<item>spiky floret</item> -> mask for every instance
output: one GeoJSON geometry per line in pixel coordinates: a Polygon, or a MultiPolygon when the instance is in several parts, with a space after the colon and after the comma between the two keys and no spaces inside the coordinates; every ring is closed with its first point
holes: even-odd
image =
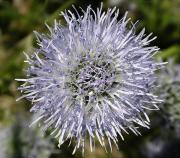
{"type": "Polygon", "coordinates": [[[76,15],[69,10],[61,13],[68,24],[66,26],[62,26],[56,22],[53,28],[48,27],[50,31],[50,35],[42,35],[36,32],[38,43],[40,47],[30,57],[26,55],[29,66],[27,70],[28,79],[16,79],[25,82],[19,89],[25,94],[17,100],[26,98],[32,101],[33,105],[31,112],[39,113],[39,117],[33,123],[41,121],[43,130],[47,130],[49,127],[53,128],[52,135],[59,139],[59,146],[67,139],[74,139],[76,142],[74,153],[78,147],[84,148],[85,139],[88,137],[90,142],[90,149],[92,150],[95,137],[97,137],[101,145],[105,147],[105,137],[108,141],[111,148],[111,140],[117,145],[117,137],[119,134],[123,140],[122,132],[128,133],[129,130],[137,135],[140,134],[137,127],[142,126],[149,129],[150,121],[145,110],[159,110],[157,105],[160,101],[152,92],[156,78],[154,71],[162,67],[163,63],[155,63],[153,60],[153,55],[158,52],[159,48],[147,46],[154,38],[150,38],[151,34],[145,37],[145,28],[137,35],[135,33],[135,25],[132,25],[128,30],[127,26],[131,20],[127,18],[127,12],[121,20],[118,20],[119,12],[116,8],[108,9],[107,12],[102,11],[102,5],[96,12],[89,6],[86,11],[82,10],[83,16],[80,16],[75,8],[76,15]]]}

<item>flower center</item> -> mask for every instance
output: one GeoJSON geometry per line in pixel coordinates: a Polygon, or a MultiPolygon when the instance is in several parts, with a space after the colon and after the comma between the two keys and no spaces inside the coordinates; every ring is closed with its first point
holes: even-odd
{"type": "Polygon", "coordinates": [[[96,57],[84,56],[80,61],[78,65],[75,69],[75,70],[71,72],[71,83],[69,83],[69,85],[73,91],[75,95],[74,94],[75,99],[77,96],[82,96],[86,103],[95,99],[96,99],[97,96],[101,95],[105,95],[112,85],[115,78],[115,73],[114,68],[110,59],[106,59],[105,57],[101,56],[96,57]]]}

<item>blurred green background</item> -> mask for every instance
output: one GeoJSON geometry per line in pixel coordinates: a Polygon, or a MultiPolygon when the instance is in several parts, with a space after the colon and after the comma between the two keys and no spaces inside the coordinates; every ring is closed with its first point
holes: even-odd
{"type": "MultiPolygon", "coordinates": [[[[47,32],[44,23],[53,24],[54,19],[64,21],[58,14],[66,9],[71,9],[73,3],[76,7],[80,6],[85,9],[90,4],[95,9],[100,6],[101,1],[95,0],[0,0],[0,158],[67,158],[71,157],[82,158],[80,150],[75,155],[71,155],[74,146],[68,147],[66,143],[58,150],[56,141],[47,135],[43,138],[41,132],[36,128],[30,129],[28,126],[32,119],[32,115],[29,111],[31,103],[24,100],[17,102],[14,100],[21,94],[17,91],[18,83],[13,79],[18,78],[24,78],[25,74],[23,70],[26,66],[24,62],[24,56],[23,51],[30,52],[33,46],[36,46],[35,42],[35,37],[32,31],[47,32]]],[[[175,82],[169,82],[166,79],[174,80],[174,77],[170,71],[176,71],[174,74],[180,73],[179,67],[174,70],[180,62],[180,0],[104,0],[104,11],[109,7],[117,6],[120,10],[120,15],[123,15],[125,11],[129,11],[129,17],[131,17],[133,22],[140,20],[138,29],[146,28],[146,34],[153,32],[158,38],[151,44],[160,46],[161,50],[157,58],[162,58],[164,61],[173,58],[174,62],[169,72],[165,72],[162,82],[167,81],[164,86],[169,86],[168,93],[168,99],[172,100],[173,96],[177,98],[172,101],[166,102],[163,110],[152,114],[152,126],[150,130],[141,129],[142,136],[135,136],[132,134],[125,136],[125,141],[119,141],[119,151],[114,147],[112,153],[107,153],[98,144],[95,151],[92,154],[87,146],[85,153],[85,157],[92,158],[164,158],[180,158],[180,123],[179,125],[180,115],[177,111],[180,110],[179,101],[180,95],[176,95],[180,90],[180,82],[175,81],[176,85],[175,88],[179,88],[174,95],[174,90],[171,85],[175,82]],[[175,112],[176,114],[176,122],[174,120],[175,112]],[[175,107],[172,105],[179,104],[175,107]],[[168,112],[173,111],[172,114],[168,112]]]]}

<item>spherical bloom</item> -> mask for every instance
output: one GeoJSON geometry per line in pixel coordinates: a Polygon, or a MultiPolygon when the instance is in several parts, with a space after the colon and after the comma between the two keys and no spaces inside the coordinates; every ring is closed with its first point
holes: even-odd
{"type": "Polygon", "coordinates": [[[28,79],[18,79],[16,80],[26,82],[19,88],[24,94],[20,99],[25,97],[33,102],[33,106],[31,111],[39,114],[39,117],[33,122],[43,122],[43,130],[47,130],[50,126],[52,130],[52,135],[59,139],[59,146],[67,139],[74,139],[76,143],[74,151],[81,146],[84,150],[85,139],[89,138],[90,149],[92,150],[95,137],[99,140],[100,144],[105,147],[105,141],[106,137],[111,148],[111,140],[117,145],[117,138],[119,134],[123,140],[124,139],[122,134],[131,131],[137,135],[141,133],[138,131],[139,125],[149,129],[150,121],[145,110],[158,110],[157,103],[161,102],[152,92],[154,87],[154,83],[156,79],[155,70],[161,68],[163,64],[153,62],[153,55],[159,51],[157,47],[147,46],[154,38],[150,38],[151,34],[145,37],[145,28],[137,35],[135,33],[135,25],[131,24],[130,28],[128,28],[130,19],[127,19],[127,12],[121,20],[118,20],[119,12],[116,8],[108,9],[107,12],[102,11],[102,5],[96,12],[89,6],[86,11],[82,10],[83,16],[80,15],[74,7],[76,15],[69,10],[61,13],[68,24],[64,27],[56,22],[56,20],[53,28],[48,27],[50,31],[50,35],[41,35],[37,33],[39,47],[34,52],[32,56],[26,55],[29,66],[27,70],[28,79]]]}
{"type": "MultiPolygon", "coordinates": [[[[161,116],[164,120],[165,126],[171,129],[171,131],[175,130],[174,136],[180,136],[180,93],[180,65],[174,63],[173,59],[169,59],[168,63],[169,63],[166,69],[161,70],[159,74],[158,75],[158,80],[157,80],[159,87],[157,90],[157,94],[159,94],[160,98],[161,98],[165,101],[160,105],[161,109],[161,116]]],[[[164,128],[161,129],[164,131],[164,128]]]]}
{"type": "MultiPolygon", "coordinates": [[[[43,138],[43,133],[37,127],[27,128],[28,123],[34,119],[30,117],[30,118],[27,115],[23,116],[22,116],[15,118],[16,120],[15,124],[12,129],[9,130],[14,133],[12,133],[15,138],[18,131],[18,137],[16,141],[17,141],[21,142],[20,149],[20,154],[18,154],[23,156],[21,157],[32,158],[50,158],[50,154],[51,155],[58,152],[57,151],[54,144],[49,136],[45,137],[45,135],[43,138]]],[[[14,155],[10,156],[13,157],[14,157],[14,155]]],[[[35,117],[34,115],[33,117],[35,117]]],[[[15,139],[14,137],[13,139],[15,139]]]]}

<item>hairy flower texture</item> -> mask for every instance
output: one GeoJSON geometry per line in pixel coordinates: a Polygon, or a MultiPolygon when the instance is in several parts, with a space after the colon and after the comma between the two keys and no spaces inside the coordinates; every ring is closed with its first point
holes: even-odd
{"type": "Polygon", "coordinates": [[[168,63],[169,63],[166,69],[161,70],[159,74],[158,80],[158,85],[160,85],[160,86],[157,91],[157,92],[162,99],[164,100],[163,104],[161,104],[161,114],[162,114],[164,119],[169,123],[168,127],[174,127],[175,130],[178,129],[178,134],[179,136],[180,122],[180,65],[174,63],[173,59],[169,59],[168,63]]]}
{"type": "Polygon", "coordinates": [[[82,15],[81,17],[74,6],[75,14],[69,10],[61,13],[66,21],[66,26],[63,26],[55,21],[53,28],[48,27],[50,31],[50,35],[36,33],[38,41],[40,47],[35,50],[32,56],[26,55],[29,66],[27,73],[29,78],[16,80],[26,82],[18,88],[25,94],[17,100],[24,98],[32,101],[33,105],[31,111],[39,114],[39,117],[32,123],[42,122],[43,130],[47,130],[50,126],[53,135],[59,140],[59,146],[68,139],[76,141],[73,153],[80,147],[84,150],[85,139],[88,137],[91,151],[95,143],[95,137],[99,140],[100,144],[105,147],[105,139],[107,139],[111,149],[111,141],[117,145],[118,135],[124,140],[122,133],[131,131],[137,135],[141,133],[138,130],[139,126],[149,128],[150,122],[145,110],[158,110],[157,104],[162,101],[152,93],[154,86],[154,82],[156,81],[155,70],[160,69],[164,63],[154,63],[153,56],[160,49],[154,46],[151,47],[147,45],[156,38],[150,38],[151,34],[145,37],[145,28],[139,34],[135,35],[135,24],[129,24],[130,19],[127,19],[127,12],[121,20],[118,20],[119,12],[116,8],[108,9],[107,12],[102,11],[102,6],[95,11],[89,6],[86,11],[82,10],[82,15]]]}
{"type": "MultiPolygon", "coordinates": [[[[54,144],[49,136],[47,137],[43,136],[43,133],[36,127],[32,127],[29,129],[28,130],[27,125],[32,120],[34,116],[31,118],[30,118],[27,116],[20,116],[20,118],[15,118],[18,120],[16,120],[17,122],[13,128],[14,136],[18,129],[19,138],[18,136],[18,138],[21,143],[20,149],[22,157],[31,158],[50,158],[51,155],[55,153],[58,153],[56,149],[54,144]]],[[[14,157],[13,155],[12,157],[14,157]]]]}

